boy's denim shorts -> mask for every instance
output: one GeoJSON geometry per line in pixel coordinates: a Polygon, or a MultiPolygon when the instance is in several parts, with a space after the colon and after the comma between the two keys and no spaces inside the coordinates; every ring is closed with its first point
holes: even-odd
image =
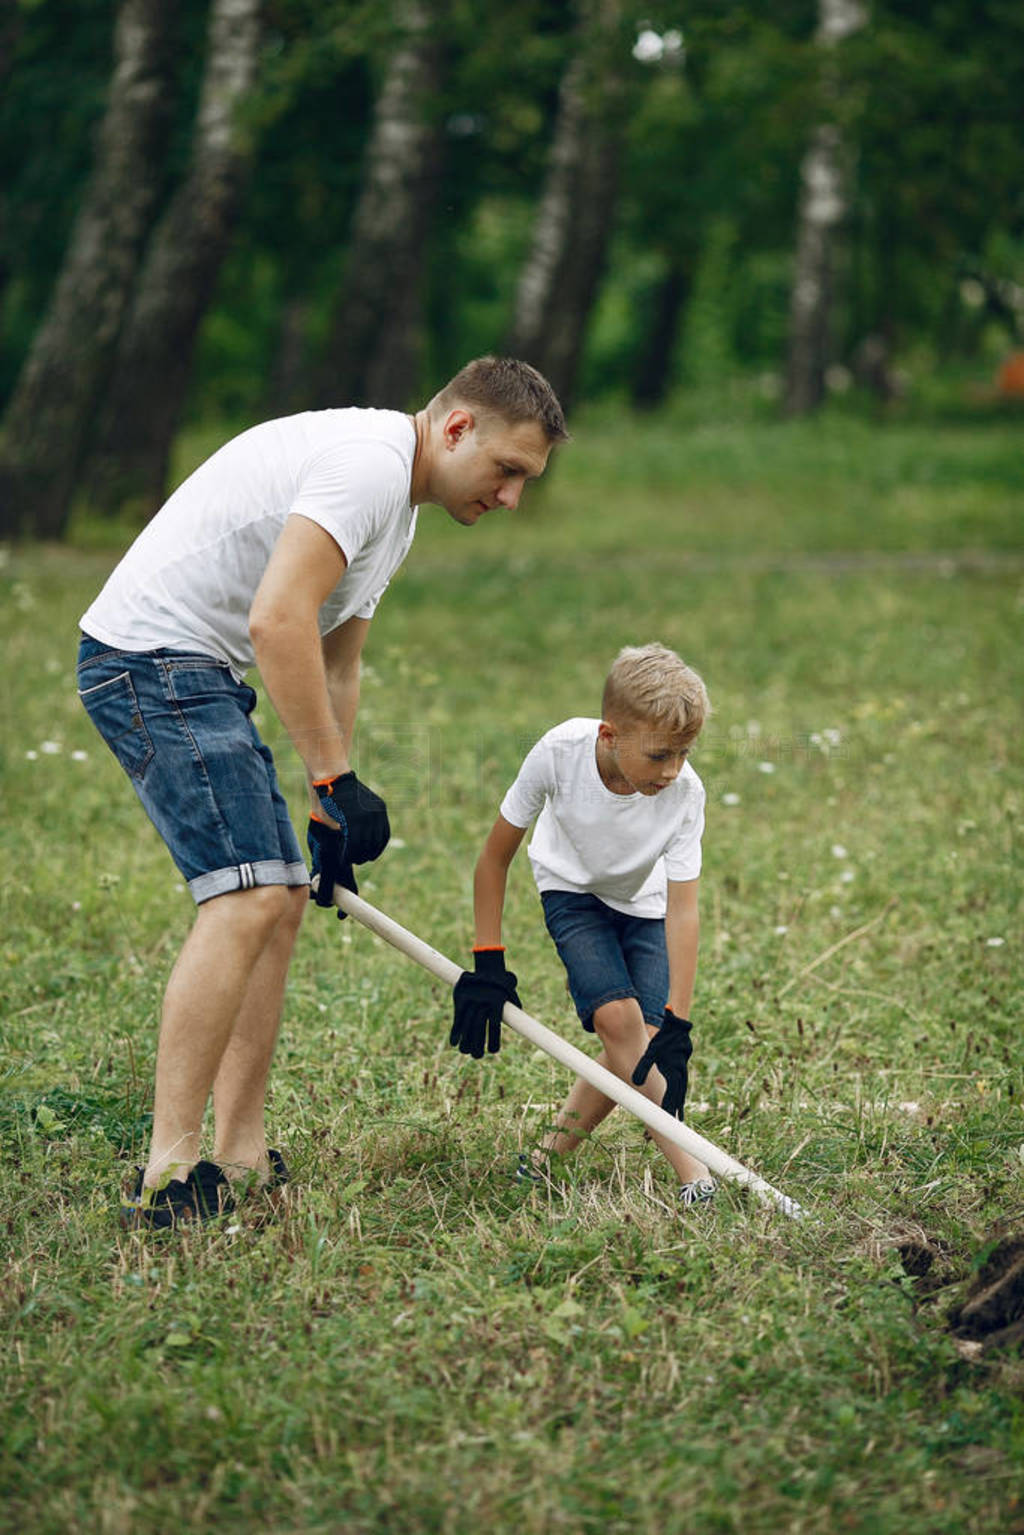
{"type": "Polygon", "coordinates": [[[263,744],[250,718],[258,697],[252,688],[236,681],[229,667],[211,656],[166,649],[138,652],[123,652],[83,634],[78,659],[78,694],[92,721],[128,775],[145,810],[168,847],[197,904],[226,893],[261,885],[306,886],[309,876],[276,776],[270,750],[263,744]]]}
{"type": "Polygon", "coordinates": [[[669,992],[669,970],[663,918],[641,918],[617,911],[592,894],[552,890],[541,894],[546,924],[567,972],[570,993],[581,1021],[587,1026],[598,1007],[615,999],[637,998],[646,1023],[660,1028],[669,992]]]}

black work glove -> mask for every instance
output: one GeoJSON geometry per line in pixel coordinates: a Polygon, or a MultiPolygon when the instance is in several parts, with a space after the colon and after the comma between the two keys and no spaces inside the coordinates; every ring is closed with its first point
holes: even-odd
{"type": "Polygon", "coordinates": [[[338,822],[347,839],[345,854],[350,864],[360,864],[378,859],[390,840],[390,828],[385,802],[358,779],[352,770],[329,779],[313,783],[325,815],[338,822]]]}
{"type": "MultiPolygon", "coordinates": [[[[307,830],[307,843],[310,851],[313,876],[320,876],[317,890],[310,889],[310,896],[321,907],[332,907],[334,885],[339,884],[358,895],[358,890],[351,861],[347,856],[347,836],[344,830],[333,828],[311,815],[307,830]]],[[[348,915],[337,907],[337,916],[340,921],[348,915]]]]}
{"type": "Polygon", "coordinates": [[[474,950],[474,974],[464,970],[454,987],[454,1019],[449,1040],[450,1045],[477,1059],[483,1058],[485,1039],[488,1051],[495,1054],[500,1048],[502,1011],[506,1001],[521,1006],[516,990],[517,977],[505,967],[503,948],[474,950]]]}
{"type": "Polygon", "coordinates": [[[663,1022],[657,1033],[652,1037],[644,1054],[632,1072],[632,1082],[639,1086],[645,1082],[652,1066],[656,1066],[666,1081],[666,1089],[661,1105],[666,1112],[682,1120],[688,1083],[688,1064],[692,1053],[691,1022],[678,1017],[666,1006],[663,1022]]]}

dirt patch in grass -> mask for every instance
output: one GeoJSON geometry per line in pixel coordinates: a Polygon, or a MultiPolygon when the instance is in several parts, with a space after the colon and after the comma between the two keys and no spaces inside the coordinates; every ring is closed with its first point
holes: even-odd
{"type": "Polygon", "coordinates": [[[999,1349],[1021,1350],[1024,1346],[1024,1233],[1016,1232],[999,1241],[987,1255],[969,1286],[963,1302],[952,1310],[949,1317],[950,1328],[958,1339],[980,1344],[983,1352],[999,1349]]]}

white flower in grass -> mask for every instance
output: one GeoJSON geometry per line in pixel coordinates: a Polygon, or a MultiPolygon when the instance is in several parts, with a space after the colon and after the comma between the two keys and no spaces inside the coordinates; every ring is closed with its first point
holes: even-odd
{"type": "Polygon", "coordinates": [[[842,909],[837,905],[830,906],[829,915],[832,920],[839,920],[843,915],[842,909]]]}
{"type": "Polygon", "coordinates": [[[71,903],[71,910],[77,912],[81,910],[81,902],[76,900],[71,903]]]}
{"type": "Polygon", "coordinates": [[[1000,936],[994,936],[986,939],[986,945],[991,948],[997,948],[1003,946],[1005,943],[1005,939],[1000,936]]]}
{"type": "Polygon", "coordinates": [[[400,850],[406,848],[406,843],[403,839],[396,837],[392,837],[389,842],[389,847],[393,850],[400,850]]]}
{"type": "Polygon", "coordinates": [[[43,754],[50,755],[60,754],[62,748],[61,743],[51,740],[45,740],[40,744],[40,749],[43,754]]]}
{"type": "Polygon", "coordinates": [[[764,774],[774,774],[776,770],[776,766],[773,762],[767,761],[763,761],[758,764],[758,771],[764,774]]]}
{"type": "Polygon", "coordinates": [[[832,845],[831,850],[832,856],[838,859],[846,859],[848,855],[847,850],[843,845],[837,843],[832,845]]]}
{"type": "Polygon", "coordinates": [[[822,733],[825,740],[832,746],[840,744],[842,737],[840,731],[834,728],[827,728],[822,733]]]}
{"type": "Polygon", "coordinates": [[[88,753],[80,748],[71,752],[71,760],[79,762],[88,761],[88,753]]]}
{"type": "Polygon", "coordinates": [[[739,794],[734,792],[728,792],[722,795],[722,804],[728,806],[735,806],[741,804],[741,798],[739,794]]]}
{"type": "Polygon", "coordinates": [[[38,752],[34,750],[28,750],[25,754],[26,760],[33,761],[38,760],[38,752]]]}
{"type": "Polygon", "coordinates": [[[776,925],[773,931],[776,936],[785,936],[788,932],[788,925],[784,924],[776,925]]]}
{"type": "Polygon", "coordinates": [[[845,869],[840,872],[839,879],[841,883],[847,884],[853,882],[855,878],[855,872],[851,869],[845,869]]]}

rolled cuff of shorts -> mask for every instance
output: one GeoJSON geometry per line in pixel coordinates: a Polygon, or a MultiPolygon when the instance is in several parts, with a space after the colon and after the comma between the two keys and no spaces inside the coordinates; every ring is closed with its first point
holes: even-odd
{"type": "Polygon", "coordinates": [[[292,887],[309,886],[309,872],[304,862],[287,863],[279,859],[244,863],[213,871],[196,877],[189,881],[189,889],[197,905],[217,896],[259,886],[282,885],[292,887]]]}

